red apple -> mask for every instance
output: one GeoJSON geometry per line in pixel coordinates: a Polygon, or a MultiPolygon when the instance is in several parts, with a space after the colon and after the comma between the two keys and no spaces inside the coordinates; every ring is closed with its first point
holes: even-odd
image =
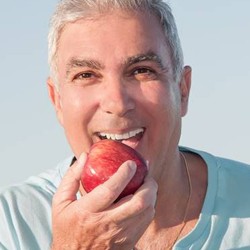
{"type": "Polygon", "coordinates": [[[122,192],[118,198],[119,199],[128,195],[134,194],[137,189],[141,186],[147,173],[147,167],[145,161],[139,153],[132,148],[120,142],[111,140],[102,140],[92,145],[89,153],[84,167],[81,179],[82,184],[87,193],[92,190],[97,186],[105,182],[117,171],[121,164],[128,160],[132,160],[136,163],[137,167],[136,173],[128,184],[122,192]]]}

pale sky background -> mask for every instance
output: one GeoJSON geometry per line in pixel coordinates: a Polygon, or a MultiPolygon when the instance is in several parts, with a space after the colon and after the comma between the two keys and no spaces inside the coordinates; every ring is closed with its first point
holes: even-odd
{"type": "MultiPolygon", "coordinates": [[[[183,133],[180,144],[207,151],[217,155],[245,162],[250,164],[250,13],[250,0],[211,0],[207,1],[195,0],[169,0],[177,22],[184,52],[185,62],[193,67],[193,83],[188,116],[183,119],[183,133]]],[[[0,187],[21,181],[31,175],[35,175],[49,168],[53,167],[60,161],[69,156],[71,152],[64,137],[64,132],[58,124],[53,109],[47,96],[46,79],[48,75],[47,58],[47,35],[49,18],[57,2],[56,0],[46,0],[38,1],[30,0],[22,1],[18,0],[8,1],[1,0],[0,29],[0,150],[1,168],[0,181],[0,187]]]]}

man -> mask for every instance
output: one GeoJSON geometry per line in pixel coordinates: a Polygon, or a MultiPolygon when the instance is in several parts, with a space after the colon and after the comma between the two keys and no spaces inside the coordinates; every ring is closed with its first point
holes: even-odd
{"type": "Polygon", "coordinates": [[[173,17],[167,4],[162,1],[146,0],[106,0],[61,0],[52,19],[49,37],[49,61],[51,68],[51,75],[48,80],[48,91],[59,121],[63,127],[74,156],[59,164],[57,168],[30,179],[21,185],[11,187],[2,191],[0,198],[0,246],[4,249],[170,249],[225,249],[250,248],[250,198],[248,194],[250,173],[249,166],[228,160],[215,157],[207,153],[178,146],[181,130],[181,119],[187,113],[189,93],[191,84],[191,68],[183,65],[182,53],[173,17]],[[106,182],[87,194],[79,181],[90,146],[104,138],[117,138],[139,152],[148,163],[149,173],[143,184],[135,194],[114,202],[135,173],[136,165],[130,161],[123,163],[117,173],[106,182]]]}

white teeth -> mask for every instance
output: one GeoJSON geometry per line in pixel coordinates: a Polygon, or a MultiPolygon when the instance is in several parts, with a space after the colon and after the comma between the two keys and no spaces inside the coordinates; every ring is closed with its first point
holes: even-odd
{"type": "Polygon", "coordinates": [[[134,130],[127,133],[121,134],[113,134],[101,132],[100,135],[100,136],[105,137],[108,139],[117,140],[123,140],[128,139],[135,136],[140,133],[144,131],[143,127],[138,129],[134,130]]]}
{"type": "Polygon", "coordinates": [[[116,139],[116,135],[115,134],[111,134],[110,136],[112,140],[115,140],[116,139]]]}
{"type": "Polygon", "coordinates": [[[123,139],[123,136],[118,134],[115,135],[116,140],[119,140],[123,139]]]}

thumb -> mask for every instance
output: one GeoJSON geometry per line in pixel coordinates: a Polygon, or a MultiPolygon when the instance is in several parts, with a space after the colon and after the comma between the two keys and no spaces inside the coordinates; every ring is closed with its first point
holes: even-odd
{"type": "Polygon", "coordinates": [[[53,207],[55,207],[63,209],[71,203],[77,199],[76,195],[79,189],[82,171],[87,158],[87,154],[86,153],[82,153],[79,158],[77,162],[70,167],[63,178],[53,198],[53,207]]]}

